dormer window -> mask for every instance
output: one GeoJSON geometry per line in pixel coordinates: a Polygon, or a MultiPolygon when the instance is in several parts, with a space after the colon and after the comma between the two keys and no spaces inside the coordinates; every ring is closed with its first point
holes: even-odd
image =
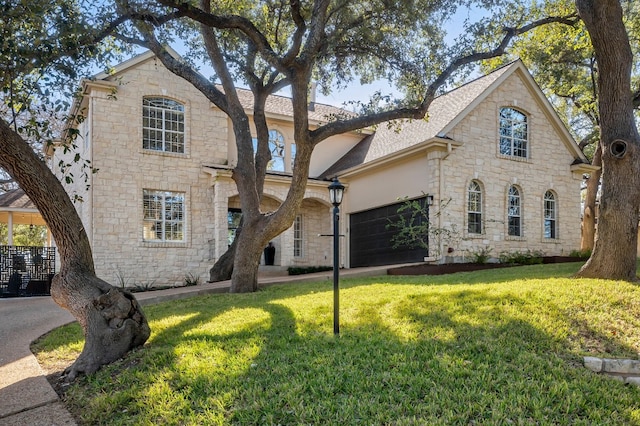
{"type": "Polygon", "coordinates": [[[145,97],[143,100],[143,149],[156,151],[176,153],[185,153],[184,135],[185,131],[184,126],[184,105],[176,101],[170,99],[157,97],[145,97]]]}
{"type": "Polygon", "coordinates": [[[524,158],[528,158],[528,124],[527,117],[524,113],[512,108],[503,108],[500,110],[499,123],[499,151],[501,155],[524,158]]]}

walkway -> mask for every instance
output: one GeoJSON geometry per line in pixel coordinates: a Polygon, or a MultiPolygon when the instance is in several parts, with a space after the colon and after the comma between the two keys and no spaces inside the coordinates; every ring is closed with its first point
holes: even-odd
{"type": "MultiPolygon", "coordinates": [[[[70,426],[76,424],[73,418],[60,401],[56,393],[47,381],[41,368],[30,350],[30,343],[49,331],[75,320],[70,314],[61,308],[49,297],[0,299],[0,426],[70,426]]],[[[136,294],[141,306],[205,294],[229,292],[229,280],[218,283],[208,283],[197,286],[170,289],[136,294]]],[[[325,280],[332,280],[332,271],[297,276],[265,277],[258,280],[261,286],[284,283],[325,280]]],[[[341,277],[385,275],[387,267],[377,267],[342,270],[341,277]]]]}

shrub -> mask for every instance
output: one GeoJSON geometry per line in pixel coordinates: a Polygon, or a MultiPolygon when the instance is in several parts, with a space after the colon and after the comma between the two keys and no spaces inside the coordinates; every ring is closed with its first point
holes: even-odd
{"type": "Polygon", "coordinates": [[[490,254],[492,250],[492,248],[488,247],[483,247],[483,248],[476,250],[469,250],[469,253],[472,259],[472,263],[484,264],[487,263],[490,258],[490,254]]]}
{"type": "Polygon", "coordinates": [[[309,266],[307,267],[289,267],[287,270],[289,275],[301,275],[310,273],[328,271],[334,268],[331,266],[309,266]]]}
{"type": "Polygon", "coordinates": [[[200,276],[190,272],[186,274],[185,273],[184,281],[184,285],[187,286],[195,286],[200,284],[200,276]]]}
{"type": "Polygon", "coordinates": [[[539,251],[528,250],[525,252],[516,251],[512,252],[502,252],[499,257],[500,263],[513,264],[524,265],[543,264],[543,253],[539,251]]]}
{"type": "Polygon", "coordinates": [[[591,256],[591,252],[592,253],[590,249],[586,249],[582,250],[574,250],[570,252],[569,256],[583,259],[587,259],[591,256]]]}

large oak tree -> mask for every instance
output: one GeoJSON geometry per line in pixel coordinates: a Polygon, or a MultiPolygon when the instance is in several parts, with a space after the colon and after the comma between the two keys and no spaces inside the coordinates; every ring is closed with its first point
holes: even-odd
{"type": "MultiPolygon", "coordinates": [[[[0,167],[14,179],[34,203],[47,223],[59,250],[61,266],[52,283],[51,294],[55,302],[72,313],[83,329],[86,341],[82,353],[67,371],[69,380],[81,373],[90,373],[124,355],[128,350],[144,344],[151,332],[144,315],[133,295],[112,286],[95,275],[91,248],[82,223],[71,200],[62,185],[27,140],[46,146],[53,135],[50,131],[48,120],[39,119],[41,111],[51,109],[51,91],[60,91],[64,83],[77,78],[76,72],[97,50],[96,43],[108,33],[110,25],[106,25],[105,31],[99,32],[81,17],[80,9],[74,0],[58,0],[51,2],[23,1],[3,2],[0,15],[0,81],[4,113],[0,118],[0,167]]],[[[65,143],[74,143],[70,138],[65,143]]]]}
{"type": "MultiPolygon", "coordinates": [[[[585,193],[583,201],[584,209],[582,227],[581,251],[593,251],[595,237],[598,192],[600,188],[601,168],[600,119],[598,107],[598,95],[597,84],[599,68],[588,32],[582,21],[578,25],[568,26],[560,24],[542,26],[528,33],[515,42],[507,55],[488,61],[484,68],[491,69],[517,57],[525,63],[551,101],[587,156],[592,159],[592,164],[597,168],[586,177],[585,193]]],[[[634,55],[640,54],[640,5],[636,2],[624,2],[622,5],[624,13],[623,19],[628,33],[634,55]]],[[[572,13],[576,8],[574,0],[558,0],[544,3],[538,13],[547,14],[551,13],[560,14],[572,13]]],[[[640,69],[632,68],[633,105],[637,112],[640,105],[640,69]]]]}
{"type": "Polygon", "coordinates": [[[633,65],[633,55],[628,34],[624,24],[623,11],[619,0],[576,0],[577,9],[589,33],[598,65],[598,90],[602,159],[602,184],[597,236],[591,257],[579,272],[578,276],[636,281],[637,241],[640,200],[640,140],[634,114],[634,96],[631,89],[631,76],[633,65]]]}
{"type": "MultiPolygon", "coordinates": [[[[454,75],[477,61],[501,55],[514,37],[538,25],[558,21],[573,23],[575,17],[545,18],[529,24],[515,23],[502,28],[500,41],[474,51],[471,34],[483,32],[483,25],[472,26],[452,49],[444,44],[443,22],[460,4],[469,5],[467,1],[414,0],[409,2],[331,0],[242,2],[237,3],[203,0],[198,4],[161,0],[151,4],[123,0],[117,2],[120,13],[137,17],[134,27],[121,27],[118,38],[151,49],[167,68],[196,87],[214,104],[231,118],[239,158],[232,175],[237,186],[243,213],[242,229],[226,259],[233,259],[231,292],[247,292],[257,290],[257,271],[262,250],[269,240],[290,227],[304,197],[312,151],[319,143],[332,136],[399,119],[422,119],[434,98],[451,80],[454,75]],[[267,97],[286,87],[291,91],[296,158],[288,194],[276,212],[264,213],[260,208],[266,169],[270,158],[265,104],[267,97]],[[313,78],[325,87],[346,85],[356,76],[366,81],[384,77],[405,89],[406,98],[400,102],[365,106],[363,114],[331,118],[315,129],[310,126],[308,115],[308,93],[313,78]],[[170,55],[164,45],[177,35],[191,47],[191,53],[212,65],[218,85],[199,74],[193,66],[170,55]],[[236,95],[236,81],[246,84],[254,94],[253,113],[248,116],[236,95]],[[252,144],[251,119],[255,127],[258,142],[256,153],[252,144]],[[196,27],[200,33],[193,37],[185,28],[196,27]],[[182,26],[176,33],[176,22],[182,26]]],[[[477,1],[478,6],[499,5],[500,13],[507,14],[515,2],[507,2],[477,1]]]]}

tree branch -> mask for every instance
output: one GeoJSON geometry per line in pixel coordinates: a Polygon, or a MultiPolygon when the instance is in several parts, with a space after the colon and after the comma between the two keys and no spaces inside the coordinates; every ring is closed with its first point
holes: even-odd
{"type": "Polygon", "coordinates": [[[540,26],[552,23],[562,23],[568,25],[575,25],[580,19],[574,14],[562,17],[547,17],[518,28],[507,27],[503,30],[505,34],[500,42],[494,49],[484,52],[475,52],[454,59],[427,88],[420,106],[416,108],[400,108],[345,120],[331,122],[311,132],[312,142],[316,144],[331,136],[360,129],[387,121],[402,119],[421,119],[425,116],[438,91],[452,75],[456,71],[462,67],[471,63],[503,55],[510,42],[517,36],[540,26]]]}

